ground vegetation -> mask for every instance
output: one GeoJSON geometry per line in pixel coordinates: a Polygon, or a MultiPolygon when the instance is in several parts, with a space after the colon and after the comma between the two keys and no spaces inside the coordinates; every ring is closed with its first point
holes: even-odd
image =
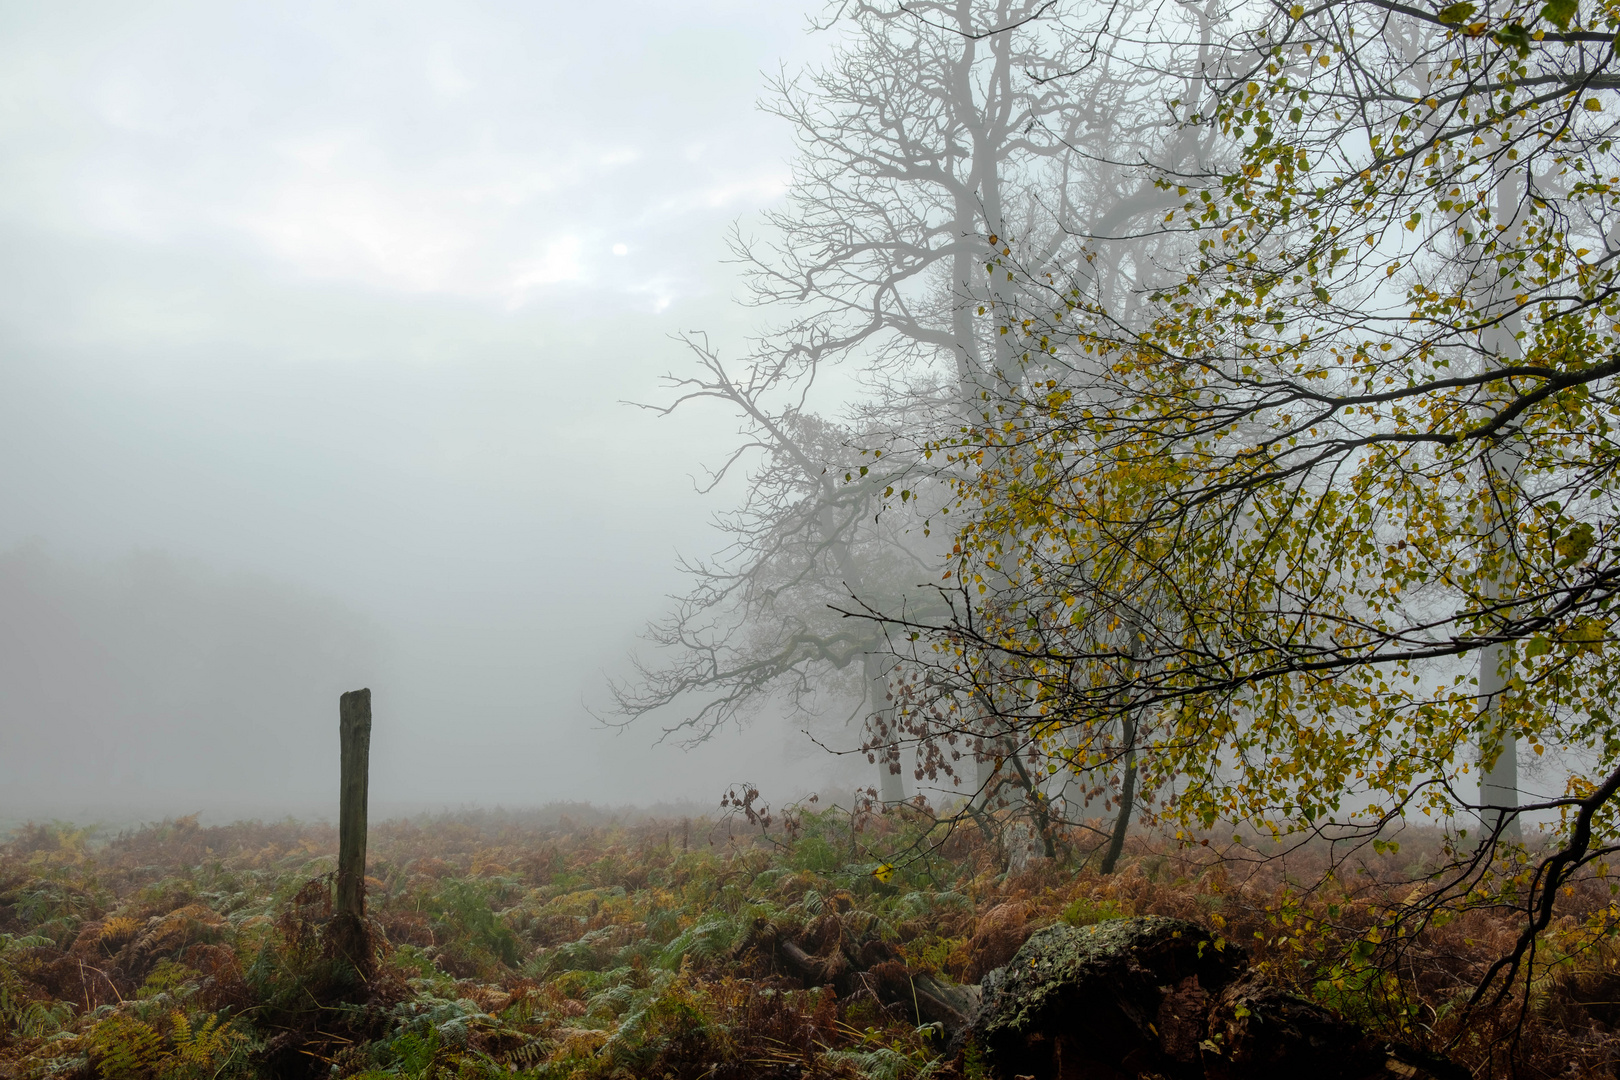
{"type": "Polygon", "coordinates": [[[1607,890],[1585,885],[1564,896],[1534,972],[1528,1020],[1505,1008],[1457,1028],[1458,1005],[1517,928],[1509,915],[1482,910],[1422,931],[1396,971],[1346,968],[1343,954],[1420,861],[1438,857],[1438,838],[1415,838],[1399,853],[1370,854],[1354,882],[1305,896],[1285,886],[1312,866],[1216,861],[1204,850],[1132,837],[1115,873],[1106,876],[1065,840],[1057,858],[1010,877],[981,830],[957,829],[940,845],[935,820],[917,811],[857,812],[808,804],[771,819],[614,817],[576,807],[571,816],[471,815],[386,823],[372,829],[367,897],[377,963],[365,981],[324,946],[337,837],[331,827],[290,822],[206,827],[189,818],[108,834],[51,824],[18,829],[0,851],[0,1075],[16,1077],[929,1077],[995,1076],[977,1046],[947,1037],[953,994],[999,969],[1035,929],[1158,914],[1187,920],[1248,958],[1269,979],[1387,1037],[1446,1053],[1485,1076],[1492,1069],[1494,1035],[1516,1024],[1531,1075],[1608,1076],[1620,1058],[1620,955],[1580,940],[1585,915],[1608,904],[1607,890]]]}

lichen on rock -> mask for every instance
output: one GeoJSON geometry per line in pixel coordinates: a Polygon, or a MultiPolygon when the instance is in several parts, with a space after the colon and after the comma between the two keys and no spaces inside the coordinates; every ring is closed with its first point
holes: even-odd
{"type": "Polygon", "coordinates": [[[1034,1080],[1287,1080],[1300,1075],[1319,1080],[1460,1080],[1468,1074],[1445,1060],[1378,1037],[1248,970],[1244,952],[1187,921],[1147,916],[1084,927],[1052,925],[1032,935],[1005,967],[989,974],[983,982],[983,1004],[968,1035],[1000,1077],[1034,1080]]]}
{"type": "Polygon", "coordinates": [[[1221,942],[1191,922],[1161,917],[1143,917],[1080,927],[1054,925],[1032,934],[1007,966],[986,980],[984,1004],[972,1033],[1003,1074],[1056,1077],[1073,1074],[1083,1060],[1090,1075],[1160,1073],[1197,1075],[1196,1041],[1187,1037],[1202,1026],[1202,1015],[1181,1016],[1179,1010],[1199,1013],[1208,997],[1232,981],[1244,965],[1241,950],[1221,942]]]}

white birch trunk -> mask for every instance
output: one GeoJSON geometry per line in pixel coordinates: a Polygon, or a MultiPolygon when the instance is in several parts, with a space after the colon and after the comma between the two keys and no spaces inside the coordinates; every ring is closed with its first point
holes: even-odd
{"type": "MultiPolygon", "coordinates": [[[[1480,697],[1480,734],[1482,749],[1499,742],[1502,750],[1487,769],[1482,752],[1480,764],[1480,803],[1484,806],[1513,807],[1519,804],[1517,739],[1505,729],[1503,702],[1513,679],[1511,647],[1505,643],[1487,646],[1480,654],[1478,681],[1480,697]]],[[[1519,459],[1512,432],[1503,432],[1485,453],[1485,503],[1482,514],[1482,534],[1497,553],[1505,552],[1512,542],[1510,506],[1515,494],[1519,459]]],[[[1522,357],[1517,335],[1523,320],[1515,314],[1482,334],[1483,365],[1494,366],[1512,365],[1522,357]]],[[[1521,228],[1518,217],[1522,180],[1517,170],[1499,174],[1496,223],[1510,226],[1499,237],[1498,244],[1510,244],[1521,228]]],[[[1510,561],[1504,556],[1481,590],[1488,603],[1513,596],[1517,581],[1510,561]]],[[[1514,302],[1493,263],[1486,257],[1483,268],[1493,277],[1487,311],[1495,313],[1514,302]]],[[[1519,818],[1513,817],[1504,827],[1502,838],[1511,841],[1523,839],[1519,818]]],[[[1504,813],[1483,812],[1486,829],[1494,828],[1504,813]]]]}
{"type": "Polygon", "coordinates": [[[889,665],[883,655],[868,652],[863,659],[868,698],[871,706],[870,725],[876,739],[875,751],[879,776],[878,790],[880,801],[886,805],[902,802],[906,797],[894,705],[889,698],[889,665]]]}

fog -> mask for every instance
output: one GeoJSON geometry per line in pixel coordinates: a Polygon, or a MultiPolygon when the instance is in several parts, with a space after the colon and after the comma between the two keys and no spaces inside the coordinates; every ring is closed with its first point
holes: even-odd
{"type": "Polygon", "coordinates": [[[791,132],[754,108],[763,70],[806,62],[819,47],[798,4],[246,4],[0,4],[0,815],[327,814],[335,807],[337,694],[367,684],[375,695],[372,800],[385,811],[584,800],[613,804],[689,799],[712,806],[730,780],[757,779],[784,793],[842,783],[846,775],[775,714],[692,752],[658,742],[655,723],[616,733],[593,718],[643,627],[681,586],[675,553],[711,550],[710,518],[729,494],[698,495],[689,477],[730,448],[733,426],[719,407],[660,419],[623,402],[659,398],[658,375],[685,362],[670,334],[699,326],[734,340],[751,327],[723,258],[726,226],[768,207],[785,189],[791,132]]]}

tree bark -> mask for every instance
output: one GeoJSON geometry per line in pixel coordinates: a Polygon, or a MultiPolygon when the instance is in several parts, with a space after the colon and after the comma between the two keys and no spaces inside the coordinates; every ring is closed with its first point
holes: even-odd
{"type": "MultiPolygon", "coordinates": [[[[1136,780],[1136,763],[1135,744],[1138,733],[1137,713],[1134,709],[1126,712],[1122,720],[1122,742],[1125,750],[1119,807],[1109,845],[1100,868],[1102,874],[1112,874],[1122,853],[1134,805],[1134,791],[1136,780]]],[[[1144,647],[1143,633],[1134,618],[1126,623],[1127,642],[1126,653],[1133,667],[1141,657],[1144,647]]]]}
{"type": "Polygon", "coordinates": [[[1134,716],[1127,716],[1124,733],[1126,749],[1119,807],[1109,845],[1099,870],[1104,875],[1113,873],[1122,852],[1134,804],[1134,790],[1136,778],[1135,747],[1136,727],[1134,716]]]}
{"type": "Polygon", "coordinates": [[[1056,849],[1052,826],[1050,807],[1039,782],[1031,776],[1018,755],[1014,753],[1006,759],[1012,766],[1021,786],[1025,789],[1025,801],[1030,813],[1031,820],[1042,843],[1042,851],[1045,858],[1056,858],[1056,849]]]}
{"type": "Polygon", "coordinates": [[[904,775],[901,771],[895,708],[889,698],[891,692],[888,667],[885,656],[875,653],[866,653],[863,659],[864,674],[871,711],[871,724],[877,745],[875,749],[879,774],[878,788],[880,801],[885,807],[905,801],[904,775]]]}
{"type": "Polygon", "coordinates": [[[371,725],[371,704],[369,688],[343,693],[340,700],[340,803],[339,848],[334,901],[336,914],[363,923],[365,915],[365,884],[369,757],[371,725]]]}
{"type": "MultiPolygon", "coordinates": [[[[1480,739],[1482,754],[1495,742],[1501,750],[1489,767],[1481,760],[1479,801],[1483,807],[1516,807],[1519,803],[1517,740],[1504,718],[1503,700],[1513,680],[1513,655],[1507,643],[1489,645],[1480,652],[1478,683],[1480,698],[1480,739]]],[[[1515,569],[1507,557],[1512,548],[1511,509],[1518,477],[1519,452],[1513,444],[1516,437],[1510,430],[1495,438],[1485,453],[1482,469],[1485,492],[1481,526],[1487,542],[1496,548],[1503,561],[1484,583],[1483,598],[1491,604],[1512,597],[1517,585],[1515,569]]],[[[1523,354],[1517,336],[1523,318],[1511,313],[1481,336],[1486,353],[1483,364],[1515,364],[1523,354]]],[[[1504,239],[1520,231],[1520,176],[1514,171],[1499,174],[1497,216],[1509,228],[1504,239]]],[[[1502,839],[1515,843],[1523,839],[1519,817],[1506,809],[1494,810],[1483,810],[1482,843],[1500,827],[1502,839]]],[[[1511,309],[1512,299],[1505,295],[1505,278],[1492,273],[1487,297],[1493,308],[1511,309]]],[[[1512,618],[1511,607],[1502,616],[1512,618]]]]}

